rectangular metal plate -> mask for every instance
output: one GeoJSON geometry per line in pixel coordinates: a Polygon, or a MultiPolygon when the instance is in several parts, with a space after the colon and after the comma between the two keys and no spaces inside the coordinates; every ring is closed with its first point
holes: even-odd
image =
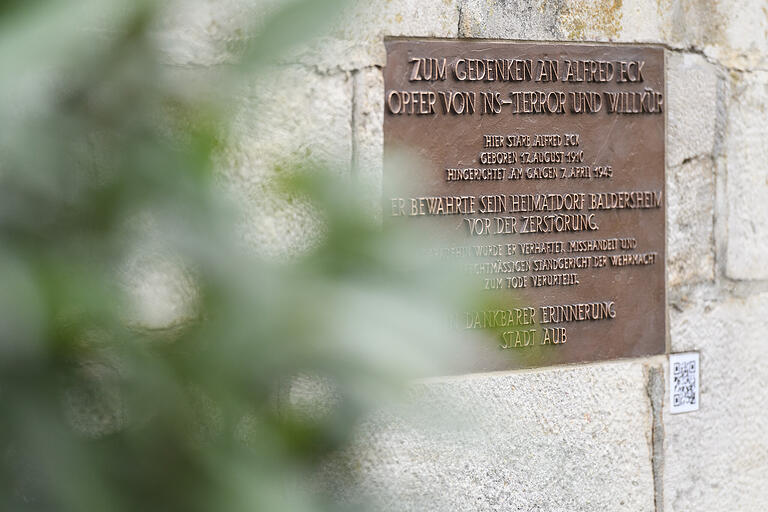
{"type": "Polygon", "coordinates": [[[665,122],[664,49],[655,46],[387,39],[384,118],[385,162],[404,147],[426,164],[420,174],[408,178],[407,189],[397,188],[390,170],[385,171],[384,213],[394,222],[417,222],[435,232],[442,228],[452,233],[435,248],[437,254],[459,260],[497,305],[493,309],[463,312],[457,321],[468,337],[493,336],[494,344],[482,343],[477,357],[465,370],[486,371],[641,356],[665,353],[665,122]]]}

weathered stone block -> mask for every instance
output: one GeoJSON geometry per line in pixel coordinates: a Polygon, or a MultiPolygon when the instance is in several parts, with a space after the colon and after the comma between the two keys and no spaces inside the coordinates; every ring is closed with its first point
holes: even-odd
{"type": "Polygon", "coordinates": [[[169,63],[179,66],[210,66],[234,61],[237,56],[237,50],[242,49],[247,35],[269,9],[267,4],[275,4],[274,0],[254,3],[237,0],[174,0],[167,3],[156,31],[156,38],[169,63]]]}
{"type": "Polygon", "coordinates": [[[705,157],[692,160],[678,166],[667,168],[667,233],[668,251],[667,270],[668,286],[673,287],[683,284],[689,284],[714,279],[715,249],[713,235],[715,200],[714,167],[712,158],[705,157]]]}
{"type": "Polygon", "coordinates": [[[724,1],[712,2],[700,1],[696,4],[716,4],[717,12],[710,23],[714,25],[711,34],[710,45],[704,48],[705,52],[718,60],[724,65],[730,68],[752,69],[765,68],[768,63],[768,9],[764,0],[741,0],[737,2],[728,2],[724,1]]]}
{"type": "Polygon", "coordinates": [[[666,96],[667,120],[667,166],[680,165],[685,160],[700,156],[713,154],[718,121],[718,105],[721,100],[718,96],[719,82],[717,68],[701,56],[689,53],[667,52],[666,96]]]}
{"type": "Polygon", "coordinates": [[[218,165],[225,180],[242,205],[242,231],[245,238],[262,252],[275,255],[302,249],[312,245],[322,231],[311,208],[303,201],[287,201],[275,197],[269,190],[276,173],[303,165],[326,168],[331,172],[344,174],[349,172],[352,156],[352,79],[346,74],[322,75],[298,66],[290,66],[264,74],[234,100],[238,106],[227,147],[218,165]]]}
{"type": "Polygon", "coordinates": [[[609,0],[565,0],[562,4],[559,14],[559,23],[564,37],[573,40],[606,40],[610,41],[621,40],[634,40],[631,29],[627,35],[627,28],[636,28],[630,20],[625,20],[625,14],[627,10],[621,1],[609,0]]]}
{"type": "Polygon", "coordinates": [[[517,0],[506,1],[494,0],[462,0],[459,23],[460,37],[471,37],[523,39],[557,39],[562,37],[559,21],[560,5],[556,2],[517,0]]]}
{"type": "MultiPolygon", "coordinates": [[[[660,31],[661,41],[675,47],[684,48],[695,48],[725,66],[731,68],[753,69],[765,66],[768,53],[768,40],[765,36],[768,26],[768,14],[765,9],[765,3],[761,0],[746,0],[738,2],[699,0],[661,0],[655,2],[656,16],[660,31]]],[[[654,5],[648,2],[640,10],[649,20],[653,18],[654,5]]]]}
{"type": "Polygon", "coordinates": [[[232,129],[232,149],[229,169],[237,169],[240,174],[249,178],[271,173],[275,165],[300,159],[316,165],[344,164],[340,171],[348,171],[351,155],[352,81],[347,74],[321,75],[301,66],[289,66],[264,72],[234,98],[236,109],[232,129]]]}
{"type": "Polygon", "coordinates": [[[460,0],[355,0],[351,8],[343,13],[329,35],[312,48],[297,52],[297,59],[306,64],[316,66],[322,70],[342,69],[347,70],[360,69],[371,66],[383,66],[386,62],[386,53],[383,42],[386,36],[434,37],[458,37],[459,10],[458,5],[460,0]]]}
{"type": "Polygon", "coordinates": [[[479,375],[430,381],[416,385],[407,410],[384,414],[364,426],[354,447],[336,463],[356,474],[355,482],[335,480],[336,491],[351,503],[359,499],[357,493],[376,502],[381,510],[418,511],[494,510],[611,511],[653,510],[653,478],[650,455],[651,412],[643,364],[624,362],[522,373],[479,375]]]}
{"type": "Polygon", "coordinates": [[[768,266],[765,261],[768,245],[768,158],[768,125],[765,120],[768,109],[768,72],[753,73],[731,73],[731,95],[728,107],[728,119],[725,151],[727,175],[727,226],[726,273],[728,277],[741,280],[768,279],[768,266]]]}
{"type": "Polygon", "coordinates": [[[600,41],[636,41],[653,42],[660,41],[661,21],[656,11],[656,5],[646,0],[627,0],[623,2],[611,0],[563,0],[555,2],[544,0],[463,0],[461,7],[460,34],[465,37],[479,37],[547,40],[600,41]]]}
{"type": "Polygon", "coordinates": [[[768,442],[765,433],[768,429],[768,367],[765,363],[765,355],[768,349],[764,332],[768,315],[768,294],[764,293],[744,299],[719,297],[709,304],[703,297],[694,298],[693,305],[682,312],[671,311],[671,341],[673,353],[697,349],[701,355],[701,409],[696,412],[678,415],[664,414],[666,441],[664,479],[665,512],[677,512],[697,510],[718,511],[762,511],[768,501],[768,488],[765,484],[765,476],[768,471],[768,442]]]}
{"type": "MultiPolygon", "coordinates": [[[[719,11],[721,2],[716,2],[704,0],[660,0],[656,6],[656,14],[660,24],[662,39],[673,46],[684,48],[695,48],[702,50],[723,41],[722,37],[725,21],[719,11]]],[[[653,6],[649,5],[642,10],[649,14],[653,14],[653,6]]]]}

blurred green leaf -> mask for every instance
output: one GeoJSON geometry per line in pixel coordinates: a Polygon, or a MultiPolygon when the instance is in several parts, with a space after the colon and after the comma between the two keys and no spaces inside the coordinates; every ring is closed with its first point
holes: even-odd
{"type": "MultiPolygon", "coordinates": [[[[150,31],[158,15],[155,2],[34,2],[0,10],[0,57],[6,66],[0,81],[0,333],[0,510],[68,511],[325,510],[341,507],[315,485],[324,462],[350,441],[361,416],[395,396],[409,378],[438,372],[464,353],[446,319],[476,299],[452,273],[419,254],[429,241],[421,234],[379,225],[351,182],[304,161],[285,165],[276,186],[263,191],[280,201],[306,203],[318,221],[318,243],[304,252],[274,259],[247,247],[236,228],[238,211],[219,184],[214,164],[226,148],[229,107],[199,93],[225,87],[244,76],[237,66],[195,76],[205,86],[180,90],[150,31]]],[[[251,39],[250,65],[261,65],[314,34],[338,14],[340,2],[292,1],[273,12],[251,39]]]]}

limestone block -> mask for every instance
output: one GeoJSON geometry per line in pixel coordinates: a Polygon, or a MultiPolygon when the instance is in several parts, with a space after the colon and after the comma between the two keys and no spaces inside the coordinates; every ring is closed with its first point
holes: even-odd
{"type": "Polygon", "coordinates": [[[722,87],[715,67],[700,56],[687,53],[667,52],[667,177],[668,283],[671,287],[714,279],[714,240],[715,176],[713,158],[717,141],[721,137],[718,118],[720,113],[718,92],[722,87]]]}
{"type": "Polygon", "coordinates": [[[650,443],[651,416],[644,365],[634,361],[506,374],[487,374],[435,380],[415,385],[408,407],[381,415],[364,426],[354,446],[328,470],[336,492],[351,504],[368,497],[382,510],[414,511],[513,510],[582,511],[606,510],[617,511],[653,510],[654,498],[650,443]],[[340,467],[353,471],[353,481],[334,478],[340,467]]]}
{"type": "Polygon", "coordinates": [[[559,15],[561,7],[557,2],[548,2],[544,0],[512,0],[508,1],[494,0],[463,0],[461,4],[461,16],[459,22],[459,30],[462,37],[500,38],[507,39],[558,39],[563,36],[559,21],[559,15]]]}
{"type": "Polygon", "coordinates": [[[657,42],[661,40],[661,24],[656,5],[648,0],[566,0],[555,2],[544,0],[463,0],[461,8],[460,34],[465,37],[477,37],[546,40],[599,41],[636,41],[657,42]]]}
{"type": "Polygon", "coordinates": [[[347,74],[321,75],[300,66],[290,66],[261,75],[234,98],[237,108],[224,154],[218,163],[222,176],[243,209],[241,214],[243,238],[265,254],[279,255],[312,246],[321,232],[312,209],[302,201],[287,201],[276,197],[269,191],[276,174],[302,166],[321,167],[332,173],[344,174],[349,172],[352,155],[352,80],[347,74]]]}
{"type": "MultiPolygon", "coordinates": [[[[726,67],[748,69],[753,69],[765,66],[768,55],[768,13],[763,0],[744,0],[737,2],[725,0],[659,0],[656,7],[663,41],[673,46],[681,48],[696,48],[726,67]]],[[[653,7],[649,5],[644,11],[649,13],[653,7]]]]}
{"type": "Polygon", "coordinates": [[[386,62],[386,54],[383,42],[386,36],[395,36],[453,38],[458,36],[459,10],[458,5],[460,0],[354,0],[350,8],[343,12],[327,37],[322,38],[318,43],[296,52],[296,59],[305,64],[314,66],[323,71],[338,69],[348,70],[359,69],[371,66],[384,66],[386,62]]]}
{"type": "Polygon", "coordinates": [[[348,171],[351,154],[352,80],[344,73],[325,76],[299,66],[290,66],[273,69],[260,75],[238,92],[234,100],[236,110],[231,129],[232,152],[229,169],[235,169],[246,178],[251,179],[270,174],[274,170],[274,166],[301,159],[317,165],[344,164],[342,172],[348,171]]]}
{"type": "Polygon", "coordinates": [[[169,64],[181,66],[210,66],[234,61],[238,49],[242,48],[247,35],[275,2],[274,0],[251,2],[240,0],[172,0],[164,6],[163,16],[159,20],[155,33],[156,39],[169,64]]]}
{"type": "Polygon", "coordinates": [[[720,12],[721,6],[725,2],[702,0],[660,0],[657,5],[657,15],[660,21],[663,38],[670,44],[677,47],[702,49],[723,42],[722,35],[725,27],[726,19],[720,12]]]}
{"type": "Polygon", "coordinates": [[[693,306],[681,312],[671,309],[671,341],[673,353],[697,349],[701,355],[701,410],[676,416],[668,414],[668,399],[664,416],[666,439],[664,478],[665,512],[679,512],[696,510],[719,511],[761,511],[768,502],[768,489],[764,478],[768,470],[768,441],[765,434],[768,429],[768,367],[765,363],[768,343],[765,337],[766,319],[768,315],[768,294],[764,293],[743,299],[718,297],[714,303],[697,296],[693,302],[693,306]]]}
{"type": "Polygon", "coordinates": [[[768,72],[753,73],[731,73],[731,95],[728,110],[728,124],[725,149],[727,174],[727,224],[726,275],[731,278],[744,280],[757,279],[768,279],[768,268],[765,257],[768,247],[768,162],[768,125],[765,121],[768,108],[768,72]]]}
{"type": "MultiPolygon", "coordinates": [[[[316,68],[322,72],[358,69],[374,65],[381,66],[385,64],[384,36],[456,37],[458,32],[458,0],[350,0],[346,9],[329,18],[322,37],[290,50],[284,59],[289,62],[298,62],[316,68]]],[[[242,0],[185,0],[172,3],[157,31],[158,39],[170,62],[177,65],[197,65],[208,66],[236,60],[238,52],[247,42],[250,35],[269,20],[269,14],[290,0],[260,0],[253,2],[242,0]]]]}
{"type": "Polygon", "coordinates": [[[689,53],[667,52],[666,71],[667,145],[666,149],[668,166],[680,165],[684,160],[700,156],[713,154],[718,127],[718,107],[721,100],[718,96],[719,82],[717,68],[701,56],[689,53]]]}
{"type": "Polygon", "coordinates": [[[741,0],[737,2],[721,1],[717,2],[719,14],[717,18],[723,25],[722,30],[714,33],[719,35],[712,45],[704,48],[705,52],[715,58],[728,67],[746,69],[766,68],[768,64],[768,8],[763,0],[741,0]]]}
{"type": "Polygon", "coordinates": [[[714,171],[713,159],[707,157],[689,161],[681,165],[667,169],[667,235],[668,249],[667,272],[668,286],[673,287],[683,284],[690,284],[714,279],[715,250],[713,233],[715,196],[714,171]]]}

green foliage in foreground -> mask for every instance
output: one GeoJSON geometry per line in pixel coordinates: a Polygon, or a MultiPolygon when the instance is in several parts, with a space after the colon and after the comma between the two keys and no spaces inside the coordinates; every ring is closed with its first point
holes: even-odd
{"type": "MultiPolygon", "coordinates": [[[[245,248],[233,231],[234,215],[214,183],[213,161],[222,148],[226,119],[208,97],[180,89],[160,60],[149,31],[156,17],[152,4],[97,2],[15,2],[0,10],[0,55],[5,67],[0,82],[0,473],[0,510],[112,511],[163,510],[316,510],[334,505],[309,487],[324,459],[346,445],[359,415],[389,396],[402,379],[437,369],[440,354],[450,353],[444,310],[437,307],[452,285],[438,269],[407,257],[398,248],[415,246],[414,238],[378,227],[352,190],[317,171],[279,182],[292,201],[311,201],[327,227],[316,248],[283,262],[261,258],[245,248]],[[130,283],[154,272],[154,266],[169,267],[189,289],[185,321],[166,329],[150,330],[135,322],[135,312],[152,304],[134,304],[130,283]],[[291,407],[290,384],[298,374],[332,386],[324,408],[312,415],[291,407]]],[[[319,24],[317,3],[330,11],[332,2],[309,0],[277,12],[252,39],[248,65],[256,68],[299,29],[319,24]],[[312,20],[296,21],[301,12],[312,13],[312,20]]],[[[219,88],[244,72],[235,66],[199,82],[219,88]]]]}

